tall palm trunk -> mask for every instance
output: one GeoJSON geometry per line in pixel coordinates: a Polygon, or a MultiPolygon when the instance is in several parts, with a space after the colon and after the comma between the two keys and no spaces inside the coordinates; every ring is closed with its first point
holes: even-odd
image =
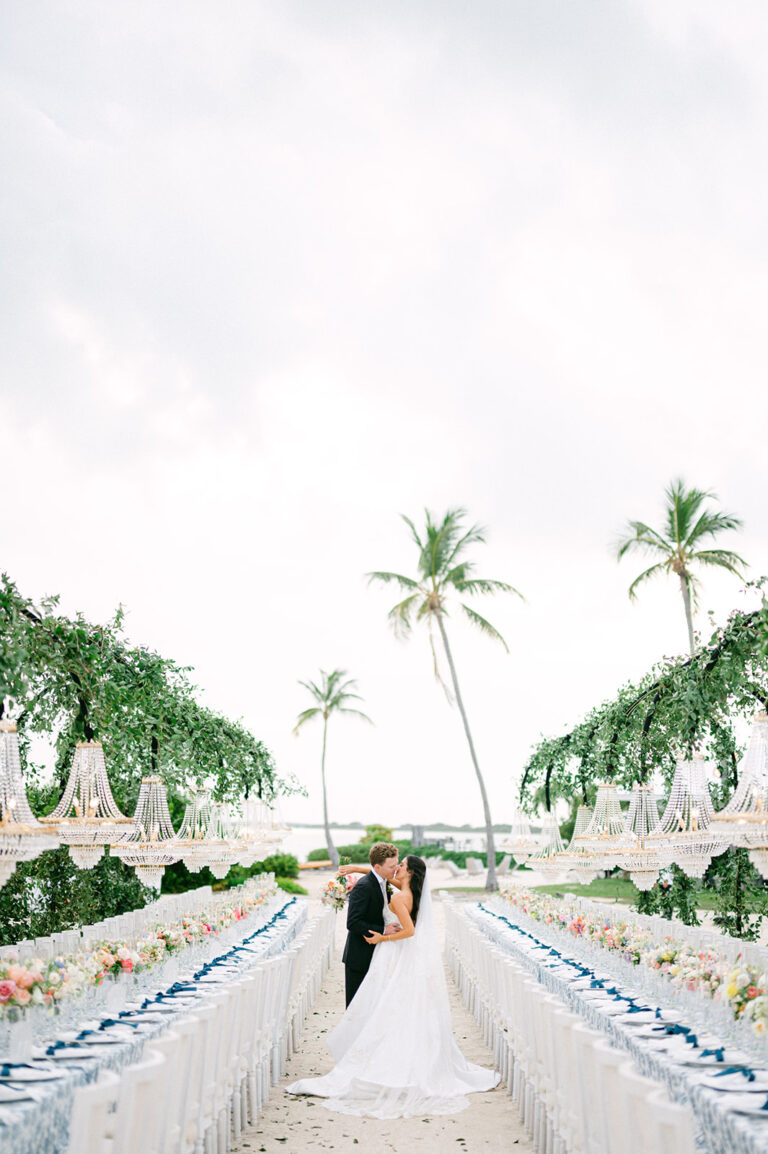
{"type": "Polygon", "coordinates": [[[437,610],[436,615],[452,679],[456,700],[462,720],[481,794],[486,828],[487,869],[486,892],[497,891],[499,887],[496,875],[496,856],[494,836],[489,804],[483,778],[479,766],[472,737],[463,703],[456,672],[441,612],[437,610]]]}
{"type": "Polygon", "coordinates": [[[687,576],[680,572],[681,589],[684,603],[689,640],[689,647],[692,657],[695,652],[695,645],[691,601],[690,588],[687,576]]]}
{"type": "Polygon", "coordinates": [[[329,825],[326,786],[325,763],[327,739],[327,731],[328,717],[324,713],[323,736],[321,763],[321,774],[323,805],[323,816],[325,837],[329,856],[335,870],[339,865],[339,855],[333,843],[329,825]]]}

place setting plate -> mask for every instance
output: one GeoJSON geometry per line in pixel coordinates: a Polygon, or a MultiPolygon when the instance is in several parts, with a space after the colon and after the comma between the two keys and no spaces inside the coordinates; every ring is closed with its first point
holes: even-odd
{"type": "Polygon", "coordinates": [[[0,1063],[0,1082],[40,1082],[58,1079],[63,1076],[62,1072],[49,1066],[34,1066],[4,1067],[0,1063]],[[2,1073],[5,1068],[9,1070],[8,1074],[2,1073]]]}
{"type": "Polygon", "coordinates": [[[12,1105],[18,1102],[26,1102],[34,1099],[28,1088],[16,1088],[0,1082],[0,1105],[12,1105]]]}
{"type": "Polygon", "coordinates": [[[738,1094],[732,1093],[723,1098],[722,1105],[725,1110],[768,1120],[768,1108],[765,1108],[768,1097],[763,1100],[753,1094],[747,1093],[738,1094]]]}
{"type": "Polygon", "coordinates": [[[718,1077],[713,1074],[704,1075],[698,1080],[698,1084],[712,1090],[719,1091],[740,1092],[744,1094],[750,1094],[761,1093],[768,1096],[768,1071],[754,1071],[755,1080],[751,1083],[744,1074],[732,1073],[718,1077]]]}

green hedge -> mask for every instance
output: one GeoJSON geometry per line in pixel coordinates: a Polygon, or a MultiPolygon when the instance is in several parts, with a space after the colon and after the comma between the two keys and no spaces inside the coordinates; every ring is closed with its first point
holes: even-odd
{"type": "Polygon", "coordinates": [[[280,889],[290,894],[307,895],[308,892],[305,888],[292,878],[286,877],[276,877],[277,884],[280,889]]]}
{"type": "MultiPolygon", "coordinates": [[[[485,867],[486,861],[486,855],[480,852],[450,851],[442,849],[438,846],[430,845],[413,848],[410,841],[397,841],[393,843],[397,846],[401,858],[405,853],[414,853],[424,858],[440,856],[445,860],[453,861],[459,868],[465,869],[467,856],[479,859],[485,867]]],[[[361,864],[367,862],[370,849],[370,845],[357,844],[336,847],[340,857],[349,857],[352,862],[361,864]]],[[[313,850],[307,856],[307,861],[319,861],[328,859],[327,847],[313,850]]],[[[505,855],[497,850],[496,861],[498,865],[505,855]]]]}
{"type": "MultiPolygon", "coordinates": [[[[337,846],[336,849],[340,856],[350,858],[352,863],[360,864],[368,862],[371,846],[376,843],[356,843],[351,845],[337,846]]],[[[307,857],[307,862],[328,860],[328,848],[324,846],[310,851],[307,857]]],[[[400,855],[411,850],[411,841],[396,841],[392,843],[397,847],[400,855]]]]}

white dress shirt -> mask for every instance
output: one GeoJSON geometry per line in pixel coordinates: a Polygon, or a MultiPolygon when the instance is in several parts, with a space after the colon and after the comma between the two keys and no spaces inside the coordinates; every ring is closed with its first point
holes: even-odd
{"type": "Polygon", "coordinates": [[[387,893],[386,886],[386,880],[374,870],[370,871],[375,874],[383,893],[385,907],[388,903],[387,893]]]}

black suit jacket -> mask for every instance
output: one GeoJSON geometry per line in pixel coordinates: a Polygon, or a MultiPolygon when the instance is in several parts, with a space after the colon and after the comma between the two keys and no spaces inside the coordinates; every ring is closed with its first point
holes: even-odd
{"type": "Polygon", "coordinates": [[[351,891],[348,900],[347,927],[348,933],[342,960],[350,969],[366,972],[369,967],[373,954],[374,946],[365,941],[364,935],[372,931],[383,933],[384,925],[383,915],[384,901],[381,885],[376,875],[372,872],[360,878],[351,891]]]}

